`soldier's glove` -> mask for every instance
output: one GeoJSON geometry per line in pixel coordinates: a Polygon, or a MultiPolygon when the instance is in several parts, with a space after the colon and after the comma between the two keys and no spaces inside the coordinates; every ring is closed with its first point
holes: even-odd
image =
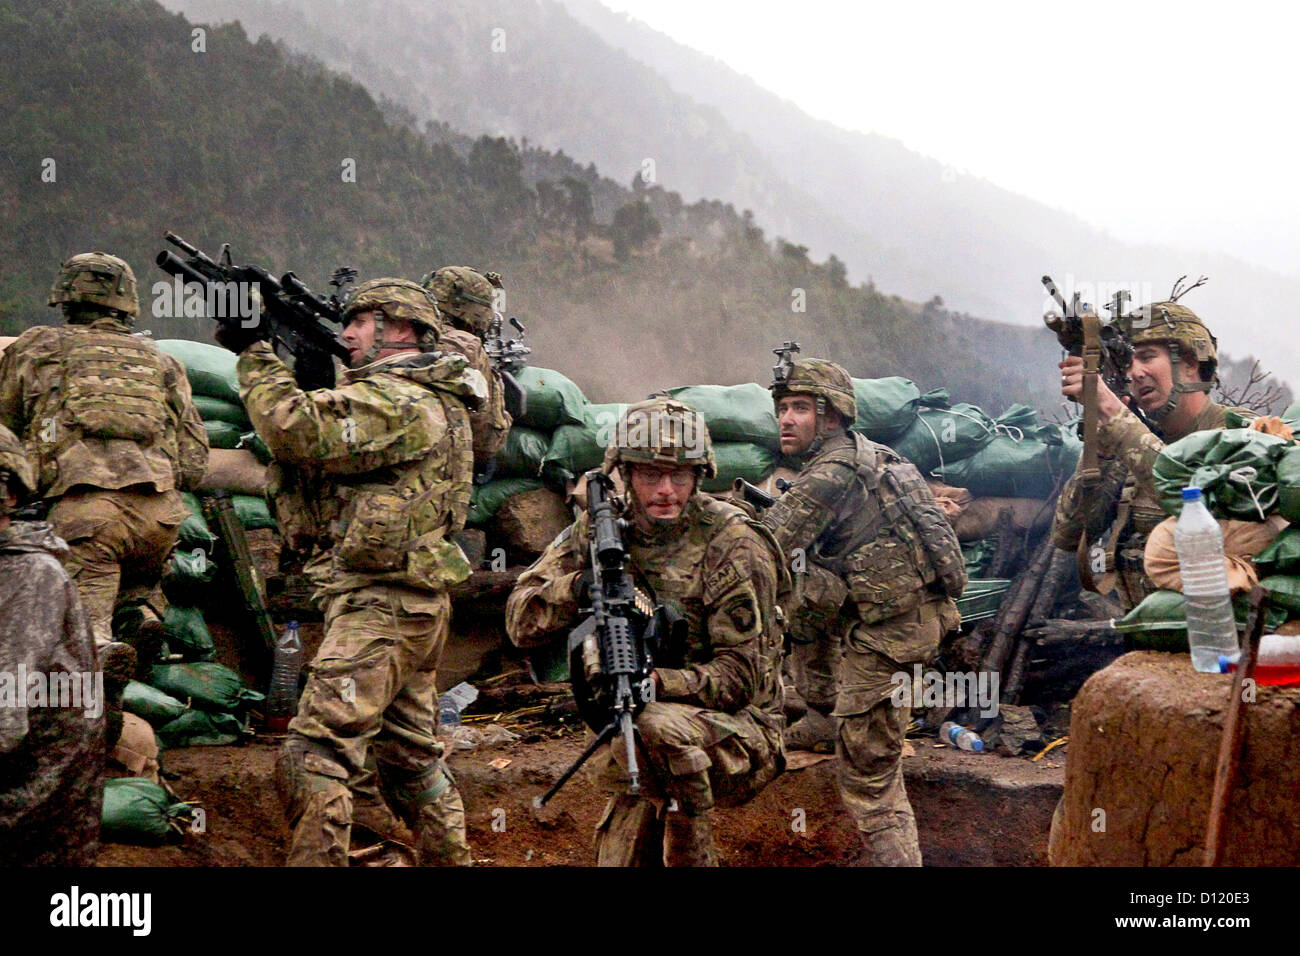
{"type": "Polygon", "coordinates": [[[594,580],[594,575],[589,569],[577,573],[572,586],[572,594],[580,609],[589,607],[591,603],[590,593],[594,580]]]}
{"type": "Polygon", "coordinates": [[[241,324],[223,322],[219,323],[215,335],[217,343],[237,355],[255,343],[269,338],[269,330],[265,322],[259,321],[251,327],[245,327],[241,324]]]}

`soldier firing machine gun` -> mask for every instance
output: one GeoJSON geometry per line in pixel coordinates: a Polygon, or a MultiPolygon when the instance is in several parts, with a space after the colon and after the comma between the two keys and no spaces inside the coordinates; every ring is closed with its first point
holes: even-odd
{"type": "MultiPolygon", "coordinates": [[[[305,390],[333,387],[335,379],[334,357],[347,362],[350,352],[328,324],[341,325],[347,297],[344,287],[356,279],[356,269],[336,268],[329,282],[335,290],[327,299],[312,291],[291,272],[287,272],[278,280],[264,269],[254,265],[233,266],[229,243],[224,244],[216,261],[176,234],[167,231],[163,238],[186,254],[184,260],[169,250],[162,250],[154,261],[164,272],[205,289],[216,284],[246,284],[257,291],[261,312],[257,317],[242,317],[237,314],[211,317],[226,324],[241,323],[248,327],[248,319],[267,322],[273,345],[293,355],[295,380],[305,390]]],[[[226,297],[227,302],[241,302],[238,297],[226,297]]]]}

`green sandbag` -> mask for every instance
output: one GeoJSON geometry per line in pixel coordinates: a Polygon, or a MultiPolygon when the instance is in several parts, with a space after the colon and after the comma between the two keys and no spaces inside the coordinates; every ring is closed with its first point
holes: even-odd
{"type": "Polygon", "coordinates": [[[739,477],[756,484],[762,482],[775,467],[777,455],[762,445],[743,443],[723,443],[714,445],[714,452],[717,463],[717,477],[702,481],[702,490],[709,492],[725,492],[730,490],[735,479],[739,477]]]}
{"type": "Polygon", "coordinates": [[[249,729],[232,714],[191,710],[157,730],[157,738],[160,746],[169,749],[191,746],[219,746],[237,743],[244,737],[250,735],[249,729]]]}
{"type": "Polygon", "coordinates": [[[212,532],[201,515],[190,514],[182,523],[179,530],[179,548],[184,551],[192,552],[196,549],[202,550],[211,555],[216,542],[216,537],[212,532]]]}
{"type": "Polygon", "coordinates": [[[528,478],[505,478],[490,481],[483,485],[473,486],[471,497],[471,504],[467,520],[467,525],[481,525],[487,523],[497,512],[506,499],[515,495],[544,488],[543,482],[528,478]]]}
{"type": "Polygon", "coordinates": [[[248,450],[252,452],[260,464],[266,465],[271,463],[272,457],[263,439],[254,431],[248,431],[241,436],[238,448],[248,450]]]}
{"type": "Polygon", "coordinates": [[[626,404],[612,403],[585,406],[583,425],[562,425],[553,432],[542,465],[543,478],[550,484],[557,487],[602,464],[606,447],[615,437],[618,422],[627,408],[626,404]]]}
{"type": "Polygon", "coordinates": [[[514,374],[526,395],[526,413],[517,423],[530,427],[550,431],[564,424],[582,425],[583,421],[583,409],[587,403],[579,387],[560,372],[533,366],[529,366],[514,374]]]}
{"type": "Polygon", "coordinates": [[[852,428],[874,441],[887,444],[903,436],[916,421],[921,394],[915,383],[906,378],[892,376],[875,379],[853,379],[857,416],[852,428]]]}
{"type": "Polygon", "coordinates": [[[755,382],[731,386],[709,385],[685,386],[667,390],[668,395],[698,411],[704,418],[713,444],[729,442],[760,444],[779,450],[779,433],[771,392],[755,382]]]}
{"type": "MultiPolygon", "coordinates": [[[[1007,408],[1004,412],[995,419],[995,423],[1003,428],[999,430],[1006,435],[1010,429],[1017,429],[1024,434],[1035,431],[1041,426],[1037,411],[1031,407],[1020,403],[1015,403],[1007,408]]],[[[1010,437],[1018,437],[1013,433],[1010,437]]]]}
{"type": "Polygon", "coordinates": [[[499,477],[538,477],[550,443],[550,437],[544,432],[524,426],[512,426],[508,434],[505,446],[495,455],[496,467],[495,475],[499,477]]]}
{"type": "Polygon", "coordinates": [[[102,841],[136,845],[158,845],[173,834],[183,832],[181,821],[190,819],[192,812],[188,804],[174,801],[163,787],[146,778],[128,777],[105,780],[100,835],[102,841]]]}
{"type": "Polygon", "coordinates": [[[977,496],[1033,498],[1048,498],[1062,479],[1074,472],[1081,450],[1081,443],[1059,426],[1042,426],[1019,441],[1000,435],[971,457],[954,463],[941,470],[942,480],[947,484],[967,489],[977,496]]]}
{"type": "Polygon", "coordinates": [[[1276,574],[1261,579],[1260,584],[1269,592],[1271,606],[1283,608],[1291,616],[1300,616],[1300,576],[1276,574]]]}
{"type": "Polygon", "coordinates": [[[201,395],[239,404],[240,399],[236,369],[236,355],[219,346],[185,340],[161,340],[156,343],[160,350],[178,359],[184,365],[194,396],[201,395]]]}
{"type": "Polygon", "coordinates": [[[1296,445],[1284,450],[1276,464],[1276,476],[1278,488],[1278,512],[1294,524],[1300,524],[1300,445],[1296,445]]]}
{"type": "Polygon", "coordinates": [[[198,662],[194,663],[162,664],[151,667],[149,684],[199,709],[220,712],[238,712],[244,705],[263,701],[264,695],[250,689],[233,670],[216,662],[198,662]]]}
{"type": "Polygon", "coordinates": [[[914,422],[902,436],[889,444],[894,450],[917,466],[923,474],[929,475],[935,470],[973,456],[995,438],[995,422],[977,406],[965,403],[960,403],[950,408],[922,408],[914,422]]]}
{"type": "Polygon", "coordinates": [[[169,603],[190,607],[199,605],[203,602],[216,575],[217,567],[206,550],[200,549],[194,551],[175,550],[165,569],[161,583],[163,592],[169,603]]]}
{"type": "Polygon", "coordinates": [[[203,395],[193,395],[193,402],[200,416],[204,421],[216,421],[228,423],[236,426],[243,432],[249,431],[252,427],[251,423],[242,404],[233,403],[203,395]]]}
{"type": "Polygon", "coordinates": [[[997,535],[960,544],[969,579],[983,578],[995,554],[998,542],[997,535]]]}
{"type": "Polygon", "coordinates": [[[1293,445],[1281,438],[1248,429],[1222,429],[1195,432],[1165,447],[1156,458],[1153,475],[1163,510],[1174,517],[1181,513],[1183,488],[1194,485],[1201,488],[1207,507],[1217,518],[1262,521],[1276,509],[1279,503],[1277,466],[1279,461],[1293,445]],[[1255,474],[1234,479],[1231,473],[1254,468],[1255,474]]]}
{"type": "Polygon", "coordinates": [[[200,608],[170,605],[165,613],[163,623],[169,648],[172,652],[181,654],[185,661],[212,661],[216,655],[216,648],[200,608]]]}
{"type": "Polygon", "coordinates": [[[174,697],[156,688],[137,681],[129,681],[123,691],[122,706],[123,710],[141,717],[156,729],[174,720],[184,714],[188,709],[185,704],[174,697]]]}
{"type": "Polygon", "coordinates": [[[1300,573],[1300,528],[1288,527],[1281,532],[1266,548],[1253,558],[1254,564],[1262,575],[1288,575],[1300,573]]]}
{"type": "MultiPolygon", "coordinates": [[[[1115,625],[1115,630],[1130,635],[1130,643],[1137,649],[1185,653],[1189,651],[1186,624],[1185,597],[1179,591],[1159,590],[1149,595],[1115,625]]],[[[1233,600],[1235,618],[1239,630],[1244,629],[1248,613],[1248,594],[1239,594],[1233,600]]],[[[1287,619],[1287,611],[1273,603],[1267,611],[1265,625],[1267,630],[1272,631],[1287,619]]]]}
{"type": "Polygon", "coordinates": [[[277,525],[264,498],[258,496],[241,494],[233,494],[231,498],[232,504],[239,520],[245,531],[268,528],[275,529],[277,525]]]}
{"type": "Polygon", "coordinates": [[[231,423],[220,421],[204,421],[203,425],[208,437],[209,447],[214,449],[231,450],[237,448],[245,428],[231,423]]]}

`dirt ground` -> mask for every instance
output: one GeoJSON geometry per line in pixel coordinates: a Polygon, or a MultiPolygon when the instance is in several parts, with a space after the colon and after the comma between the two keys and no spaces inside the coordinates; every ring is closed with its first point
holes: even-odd
{"type": "MultiPolygon", "coordinates": [[[[982,755],[936,747],[934,739],[918,738],[904,764],[927,865],[1045,865],[1048,823],[1062,786],[1061,763],[982,755]]],[[[471,846],[478,866],[593,866],[591,836],[606,799],[579,774],[544,810],[534,812],[531,803],[582,750],[582,736],[573,732],[557,738],[457,752],[450,760],[466,803],[471,846]]],[[[100,866],[279,866],[283,862],[287,832],[270,778],[277,741],[261,736],[246,746],[185,748],[165,754],[164,769],[180,776],[169,783],[179,796],[203,807],[205,832],[188,834],[182,843],[158,847],[103,845],[100,866]]],[[[859,862],[858,840],[836,791],[833,758],[786,773],[745,807],[714,811],[715,837],[722,864],[737,866],[839,866],[859,862]]]]}

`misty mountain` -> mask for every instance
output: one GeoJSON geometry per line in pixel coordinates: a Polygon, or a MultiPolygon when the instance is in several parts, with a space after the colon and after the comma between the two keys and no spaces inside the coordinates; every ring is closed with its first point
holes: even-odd
{"type": "Polygon", "coordinates": [[[165,315],[156,286],[171,283],[151,262],[172,229],[214,256],[229,241],[236,264],[254,263],[277,275],[291,268],[319,292],[335,265],[353,265],[364,278],[390,274],[415,278],[442,264],[468,264],[504,272],[508,311],[528,323],[535,364],[564,371],[595,401],[629,401],[672,385],[767,380],[775,344],[795,338],[809,355],[832,355],[857,376],[903,375],[998,411],[1015,400],[1056,409],[1050,365],[1058,351],[1047,332],[950,313],[937,299],[920,306],[869,284],[850,285],[841,260],[812,261],[805,246],[769,240],[754,219],[715,199],[690,202],[656,184],[622,185],[564,154],[489,136],[470,136],[442,122],[417,130],[398,105],[378,103],[362,85],[270,40],[251,42],[239,25],[208,27],[196,36],[191,22],[149,0],[0,0],[0,57],[25,67],[0,73],[0,101],[8,120],[0,129],[0,207],[6,210],[6,229],[0,232],[0,333],[9,334],[58,317],[44,302],[59,263],[73,253],[99,249],[123,256],[136,270],[143,310],[138,325],[158,336],[211,340],[212,322],[204,317],[165,315]]]}
{"type": "MultiPolygon", "coordinates": [[[[355,77],[371,91],[400,105],[418,121],[441,120],[464,132],[509,136],[564,153],[624,183],[653,159],[655,181],[686,200],[716,199],[753,212],[755,221],[770,233],[807,247],[815,259],[834,254],[847,265],[852,281],[866,281],[922,302],[937,294],[954,310],[1029,325],[1037,324],[1046,303],[1038,278],[1050,272],[1062,286],[1078,286],[1100,305],[1118,285],[1134,285],[1136,299],[1163,298],[1178,275],[1207,273],[1213,280],[1186,302],[1210,321],[1228,353],[1267,355],[1272,369],[1288,374],[1300,364],[1300,350],[1288,340],[1286,317],[1300,294],[1300,281],[1220,254],[1121,243],[1073,216],[973,177],[961,175],[883,135],[846,131],[810,117],[727,66],[588,0],[167,0],[198,19],[238,17],[253,36],[265,32],[355,77]]],[[[1062,145],[1044,130],[1043,163],[1062,145]]],[[[1195,148],[1197,130],[1182,133],[1179,149],[1195,148]]],[[[1159,141],[1147,137],[1125,148],[1158,148],[1159,141]]]]}

